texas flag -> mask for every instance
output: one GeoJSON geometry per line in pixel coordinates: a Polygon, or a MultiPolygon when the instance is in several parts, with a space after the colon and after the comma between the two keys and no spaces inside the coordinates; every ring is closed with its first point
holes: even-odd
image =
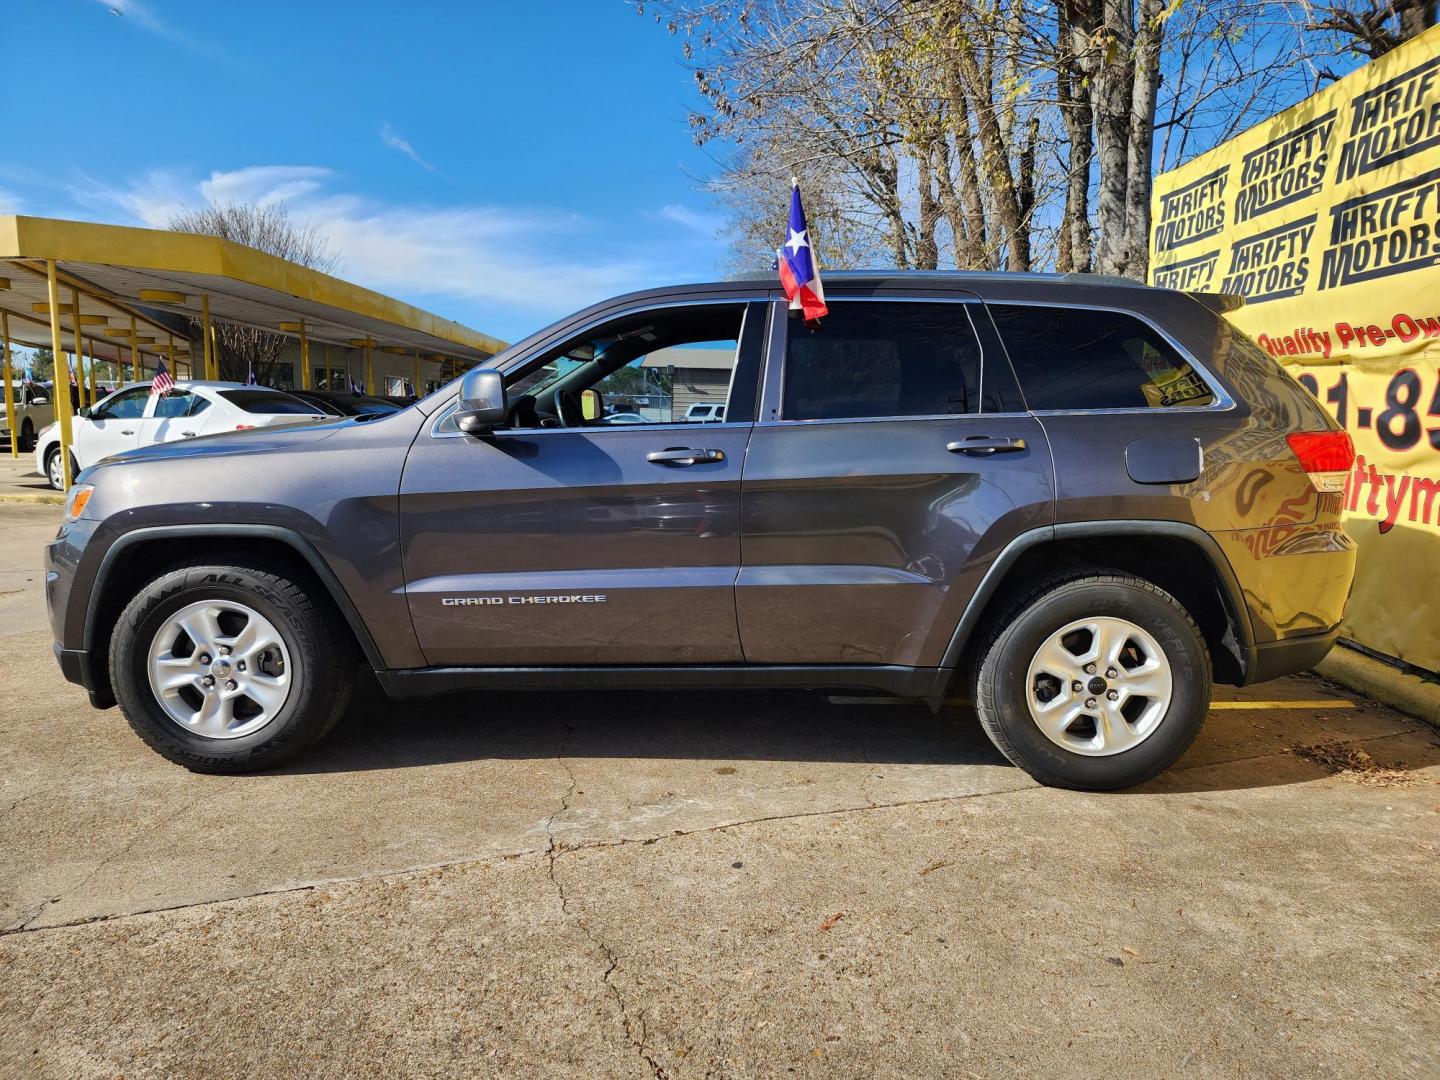
{"type": "Polygon", "coordinates": [[[776,252],[777,269],[791,311],[800,311],[807,322],[821,318],[828,313],[818,268],[812,249],[797,180],[793,178],[788,223],[788,239],[776,252]]]}

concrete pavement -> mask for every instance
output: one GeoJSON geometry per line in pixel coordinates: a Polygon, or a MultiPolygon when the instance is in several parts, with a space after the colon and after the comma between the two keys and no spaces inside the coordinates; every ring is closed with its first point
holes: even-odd
{"type": "Polygon", "coordinates": [[[0,452],[0,504],[13,503],[59,504],[63,502],[64,495],[53,490],[43,476],[35,470],[32,454],[22,453],[16,459],[9,456],[8,441],[0,452]]]}
{"type": "Polygon", "coordinates": [[[59,519],[55,508],[3,506],[0,522],[0,735],[11,752],[0,782],[0,1074],[41,1076],[460,1075],[1433,1076],[1440,1072],[1440,924],[1433,902],[1440,843],[1440,742],[1433,731],[1313,678],[1223,693],[1198,743],[1178,768],[1135,792],[1094,797],[1038,788],[1000,758],[961,710],[936,718],[914,704],[838,704],[811,694],[495,694],[398,707],[366,692],[332,738],[285,771],[249,778],[194,777],[148,752],[115,711],[95,712],[55,672],[38,594],[39,547],[59,519]]]}

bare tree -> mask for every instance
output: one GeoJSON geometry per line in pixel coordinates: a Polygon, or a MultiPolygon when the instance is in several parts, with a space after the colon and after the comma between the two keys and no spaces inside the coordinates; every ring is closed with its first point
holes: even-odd
{"type": "MultiPolygon", "coordinates": [[[[339,257],[313,226],[294,224],[282,204],[262,206],[246,204],[218,204],[184,212],[170,218],[170,230],[216,236],[280,257],[298,265],[328,273],[337,269],[339,257]]],[[[252,369],[259,383],[272,384],[276,365],[288,338],[259,327],[215,321],[216,341],[220,378],[233,381],[245,381],[252,369]]],[[[192,319],[192,331],[197,339],[201,332],[199,324],[192,319]]]]}
{"type": "MultiPolygon", "coordinates": [[[[901,269],[933,267],[1088,270],[1142,277],[1147,274],[1152,176],[1302,98],[1329,73],[1320,61],[1339,52],[1296,15],[1298,0],[812,0],[648,0],[634,4],[677,37],[707,105],[690,117],[697,143],[727,147],[716,184],[734,213],[741,263],[752,265],[776,232],[775,217],[789,175],[803,178],[814,235],[839,249],[824,258],[826,265],[856,266],[879,261],[901,269]]],[[[1387,0],[1397,6],[1435,0],[1387,0]]]]}
{"type": "MultiPolygon", "coordinates": [[[[1308,16],[1307,30],[1332,34],[1345,49],[1369,59],[1378,58],[1437,23],[1437,0],[1351,0],[1328,4],[1313,4],[1303,0],[1301,4],[1308,16]]],[[[1327,78],[1336,78],[1337,74],[1326,71],[1327,78]]]]}

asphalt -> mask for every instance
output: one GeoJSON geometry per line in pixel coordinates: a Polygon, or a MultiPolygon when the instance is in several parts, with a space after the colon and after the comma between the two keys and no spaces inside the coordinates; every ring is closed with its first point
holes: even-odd
{"type": "Polygon", "coordinates": [[[996,755],[965,711],[803,694],[494,694],[397,707],[368,687],[332,738],[283,771],[252,777],[196,777],[150,754],[115,711],[94,712],[54,668],[41,598],[40,548],[59,520],[56,507],[0,505],[0,736],[8,750],[0,790],[0,1075],[57,1077],[362,1076],[1440,1076],[1440,921],[1434,902],[1440,850],[1440,739],[1433,730],[1311,676],[1220,694],[1200,740],[1175,770],[1132,792],[1094,797],[1039,788],[996,755]]]}

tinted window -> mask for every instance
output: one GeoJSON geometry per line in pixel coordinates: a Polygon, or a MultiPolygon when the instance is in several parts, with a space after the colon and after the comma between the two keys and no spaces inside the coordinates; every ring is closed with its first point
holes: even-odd
{"type": "Polygon", "coordinates": [[[1035,306],[994,304],[988,305],[1031,410],[1072,410],[1201,406],[1214,402],[1213,393],[1189,364],[1157,332],[1133,316],[1117,312],[1035,306]]]}
{"type": "Polygon", "coordinates": [[[784,418],[804,420],[871,417],[966,414],[979,411],[981,350],[964,303],[837,302],[814,329],[793,318],[787,320],[787,350],[785,366],[784,418]]]}
{"type": "Polygon", "coordinates": [[[139,418],[143,416],[149,396],[149,386],[138,386],[119,392],[103,402],[91,415],[95,420],[139,418]]]}
{"type": "Polygon", "coordinates": [[[172,391],[157,401],[154,413],[154,418],[176,418],[196,415],[208,407],[209,402],[195,394],[184,391],[172,391]]]}
{"type": "Polygon", "coordinates": [[[287,414],[315,415],[324,411],[315,406],[280,392],[256,390],[221,390],[219,395],[246,412],[254,414],[277,415],[287,414]]]}

